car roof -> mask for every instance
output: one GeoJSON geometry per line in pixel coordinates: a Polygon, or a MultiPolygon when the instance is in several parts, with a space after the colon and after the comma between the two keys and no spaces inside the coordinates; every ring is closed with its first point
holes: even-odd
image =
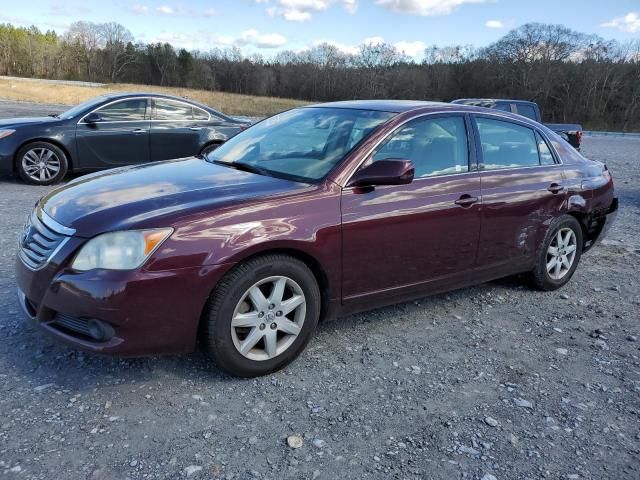
{"type": "Polygon", "coordinates": [[[400,114],[408,112],[425,113],[437,113],[458,112],[481,113],[489,114],[511,120],[515,120],[521,123],[525,123],[537,125],[537,122],[522,116],[508,112],[487,108],[481,105],[468,105],[461,103],[453,103],[426,101],[402,100],[356,100],[352,101],[344,101],[324,103],[306,106],[301,108],[335,108],[364,110],[381,111],[400,114]]]}
{"type": "Polygon", "coordinates": [[[400,113],[422,108],[450,106],[450,104],[442,102],[423,101],[413,100],[352,100],[350,101],[342,101],[330,102],[306,106],[305,108],[335,108],[350,109],[367,110],[400,113]]]}
{"type": "Polygon", "coordinates": [[[180,101],[188,103],[197,106],[222,117],[227,120],[235,120],[223,113],[206,105],[189,98],[153,92],[121,92],[117,93],[107,93],[100,96],[108,100],[116,100],[137,97],[149,97],[166,99],[180,101]]]}
{"type": "Polygon", "coordinates": [[[518,103],[531,104],[535,104],[535,102],[525,100],[517,99],[504,99],[476,98],[466,98],[462,99],[457,99],[452,101],[451,103],[473,102],[484,103],[495,103],[499,102],[518,103]]]}

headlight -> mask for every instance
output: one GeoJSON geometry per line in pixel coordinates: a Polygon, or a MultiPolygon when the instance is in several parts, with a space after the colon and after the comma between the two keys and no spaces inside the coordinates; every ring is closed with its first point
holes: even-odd
{"type": "Polygon", "coordinates": [[[77,270],[84,271],[93,269],[128,270],[139,268],[160,245],[173,233],[173,228],[163,229],[111,232],[100,235],[92,239],[81,248],[72,263],[72,268],[77,270]]]}
{"type": "Polygon", "coordinates": [[[15,130],[11,129],[0,129],[0,139],[4,138],[9,136],[15,132],[15,130]]]}

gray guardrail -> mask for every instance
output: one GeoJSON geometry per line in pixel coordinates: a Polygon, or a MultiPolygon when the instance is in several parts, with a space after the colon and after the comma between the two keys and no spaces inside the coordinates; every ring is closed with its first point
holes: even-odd
{"type": "Polygon", "coordinates": [[[617,132],[595,131],[583,131],[583,136],[598,137],[620,137],[635,138],[640,139],[640,133],[624,132],[617,132]]]}

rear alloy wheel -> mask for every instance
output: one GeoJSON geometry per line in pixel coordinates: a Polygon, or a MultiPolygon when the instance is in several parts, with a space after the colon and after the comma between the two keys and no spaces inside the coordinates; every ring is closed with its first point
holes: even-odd
{"type": "Polygon", "coordinates": [[[547,291],[559,288],[568,282],[576,270],[581,254],[583,242],[582,229],[578,221],[573,216],[565,215],[554,220],[549,229],[538,255],[536,267],[531,273],[534,285],[540,289],[547,291]]]}
{"type": "Polygon", "coordinates": [[[561,228],[554,236],[547,250],[547,263],[546,267],[548,275],[554,280],[560,280],[569,273],[576,257],[577,249],[577,242],[575,232],[570,228],[561,228]]]}
{"type": "Polygon", "coordinates": [[[57,183],[63,179],[67,172],[68,168],[68,161],[63,151],[56,146],[47,142],[35,142],[22,147],[17,155],[16,166],[19,176],[25,181],[33,184],[42,185],[49,185],[57,183]]]}
{"type": "Polygon", "coordinates": [[[302,261],[284,255],[266,255],[249,261],[238,266],[225,276],[213,293],[203,319],[204,340],[217,365],[226,371],[237,376],[252,377],[270,373],[283,367],[295,359],[305,347],[317,325],[321,303],[319,289],[313,273],[302,261]]]}

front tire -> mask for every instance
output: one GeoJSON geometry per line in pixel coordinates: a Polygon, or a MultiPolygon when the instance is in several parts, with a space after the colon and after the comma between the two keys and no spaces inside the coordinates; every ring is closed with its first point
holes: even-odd
{"type": "Polygon", "coordinates": [[[583,245],[583,233],[580,223],[573,217],[568,214],[557,218],[551,223],[541,247],[537,254],[536,265],[531,274],[532,282],[536,288],[545,291],[551,291],[562,287],[570,280],[576,270],[581,256],[583,245]]]}
{"type": "Polygon", "coordinates": [[[68,171],[68,159],[64,152],[57,146],[48,142],[32,142],[22,147],[18,152],[16,156],[16,170],[21,179],[26,182],[37,185],[52,185],[60,182],[66,175],[68,171]]]}
{"type": "Polygon", "coordinates": [[[205,311],[203,322],[203,340],[209,353],[220,368],[233,375],[244,377],[254,377],[268,374],[287,366],[301,353],[310,339],[317,325],[321,307],[321,297],[317,282],[311,270],[301,261],[286,255],[274,254],[256,258],[237,266],[222,279],[212,294],[205,311]]]}

